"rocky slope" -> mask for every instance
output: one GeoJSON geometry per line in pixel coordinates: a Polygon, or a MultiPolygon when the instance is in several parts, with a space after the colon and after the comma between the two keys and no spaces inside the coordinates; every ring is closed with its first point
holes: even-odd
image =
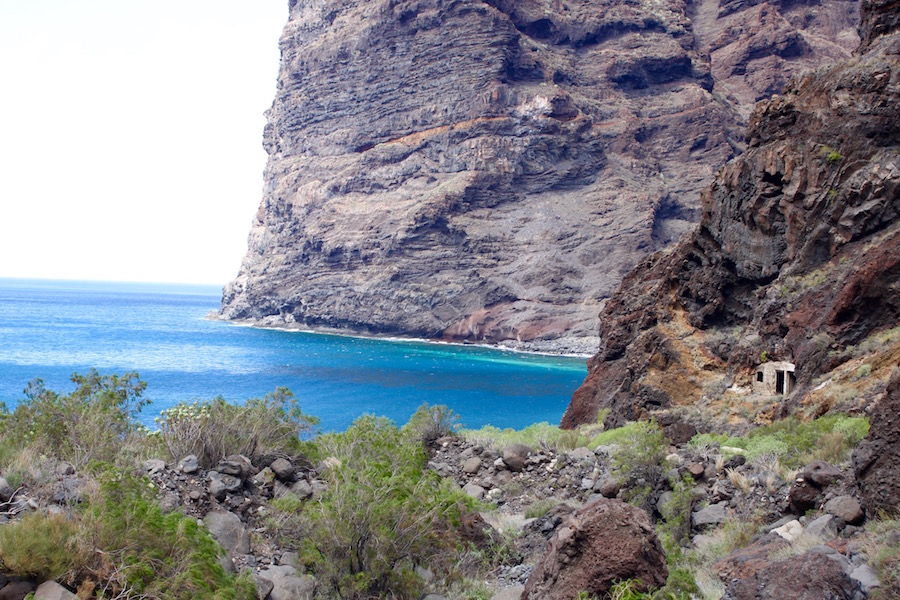
{"type": "Polygon", "coordinates": [[[510,0],[291,0],[289,19],[280,42],[282,55],[277,94],[269,115],[263,143],[269,155],[263,195],[239,275],[224,289],[221,317],[272,326],[332,328],[455,340],[502,342],[534,349],[595,351],[596,313],[623,276],[645,255],[677,238],[696,221],[700,188],[718,166],[741,151],[743,123],[753,102],[779,90],[791,73],[847,55],[856,44],[856,3],[843,0],[789,2],[649,0],[629,3],[614,1],[510,0]]]}
{"type": "Polygon", "coordinates": [[[703,407],[719,400],[731,404],[760,421],[799,407],[817,415],[834,408],[858,410],[883,393],[886,380],[900,359],[896,328],[900,314],[900,159],[900,42],[895,4],[867,0],[862,6],[862,45],[854,58],[795,79],[786,93],[758,106],[750,117],[747,152],[721,170],[704,193],[700,227],[671,251],[650,257],[628,276],[601,315],[601,351],[591,360],[585,384],[575,393],[562,422],[566,426],[595,420],[600,408],[610,408],[609,421],[619,422],[661,408],[683,406],[703,407]],[[773,404],[771,395],[751,393],[756,365],[771,359],[795,363],[797,387],[784,404],[773,404]]]}

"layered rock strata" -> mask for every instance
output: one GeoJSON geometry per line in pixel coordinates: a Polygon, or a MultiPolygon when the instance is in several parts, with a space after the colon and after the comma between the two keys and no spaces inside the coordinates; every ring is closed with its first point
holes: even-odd
{"type": "Polygon", "coordinates": [[[844,0],[813,2],[700,1],[576,2],[561,0],[293,0],[280,44],[282,56],[276,97],[269,114],[263,142],[269,155],[263,197],[238,277],[224,289],[221,317],[273,326],[334,328],[364,333],[520,344],[532,349],[595,351],[596,315],[603,301],[641,257],[679,237],[696,221],[699,189],[717,167],[742,150],[741,126],[751,103],[774,92],[797,70],[846,55],[856,44],[854,3],[844,0]]]}
{"type": "MultiPolygon", "coordinates": [[[[682,404],[701,405],[731,386],[750,386],[755,365],[772,359],[796,363],[797,396],[808,391],[810,382],[848,359],[847,349],[877,333],[897,326],[900,310],[900,150],[900,35],[896,30],[896,7],[869,1],[863,2],[862,43],[858,56],[795,79],[786,93],[758,106],[750,117],[747,152],[726,166],[704,192],[701,224],[671,251],[650,257],[628,276],[601,315],[601,351],[591,360],[585,384],[576,392],[562,422],[567,426],[594,420],[600,408],[611,408],[610,421],[631,419],[658,408],[682,404]]],[[[898,358],[889,351],[861,371],[894,368],[898,358]]]]}

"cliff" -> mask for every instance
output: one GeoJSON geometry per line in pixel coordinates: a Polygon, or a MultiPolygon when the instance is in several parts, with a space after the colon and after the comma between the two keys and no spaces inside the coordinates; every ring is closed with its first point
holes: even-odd
{"type": "Polygon", "coordinates": [[[645,256],[679,238],[697,221],[700,189],[717,167],[743,150],[741,131],[752,103],[779,90],[792,72],[845,56],[857,45],[855,4],[845,0],[813,2],[696,1],[576,2],[557,0],[306,0],[290,2],[290,16],[280,42],[282,56],[276,97],[269,112],[263,143],[269,155],[262,198],[239,274],[224,290],[221,317],[272,326],[334,328],[358,332],[512,344],[539,350],[595,351],[596,315],[621,278],[645,256]]]}
{"type": "Polygon", "coordinates": [[[717,402],[729,403],[758,421],[800,408],[818,415],[834,408],[857,411],[884,390],[884,383],[900,359],[896,328],[900,314],[900,120],[900,40],[896,7],[887,2],[867,1],[862,4],[861,45],[854,58],[795,78],[784,94],[757,106],[750,118],[747,152],[724,167],[703,193],[701,225],[671,251],[653,255],[627,276],[601,315],[601,349],[589,363],[589,376],[574,396],[563,420],[564,427],[595,420],[599,409],[608,408],[611,423],[642,416],[663,407],[707,407],[717,402]],[[773,359],[793,364],[797,386],[778,400],[752,393],[758,365],[773,359]]]}

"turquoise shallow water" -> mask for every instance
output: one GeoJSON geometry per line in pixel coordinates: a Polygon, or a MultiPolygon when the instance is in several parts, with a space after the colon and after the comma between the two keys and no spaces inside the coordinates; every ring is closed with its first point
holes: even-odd
{"type": "Polygon", "coordinates": [[[421,403],[446,404],[458,413],[465,427],[495,426],[520,428],[539,421],[558,422],[572,394],[586,375],[585,359],[529,355],[477,347],[361,338],[249,328],[206,319],[207,314],[218,307],[221,289],[208,286],[19,280],[0,279],[0,397],[11,409],[22,397],[27,382],[39,376],[50,389],[71,391],[70,375],[93,367],[106,374],[136,370],[148,385],[146,395],[152,402],[141,417],[149,426],[158,412],[178,402],[212,398],[217,395],[238,402],[287,385],[300,400],[303,411],[320,417],[322,430],[341,430],[363,413],[375,413],[403,424],[421,403]]]}

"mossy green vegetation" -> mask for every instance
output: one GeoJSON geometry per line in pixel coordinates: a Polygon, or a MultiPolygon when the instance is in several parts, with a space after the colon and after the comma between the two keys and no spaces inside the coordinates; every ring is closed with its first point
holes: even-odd
{"type": "Polygon", "coordinates": [[[698,434],[688,444],[695,448],[714,445],[743,450],[748,460],[764,458],[777,458],[785,467],[798,468],[809,462],[819,459],[838,464],[848,460],[850,452],[868,433],[869,423],[867,417],[855,417],[833,413],[810,421],[803,421],[793,416],[753,430],[745,436],[731,436],[724,434],[698,434]]]}
{"type": "Polygon", "coordinates": [[[470,429],[461,429],[459,434],[473,441],[499,449],[511,444],[520,443],[536,448],[543,448],[561,451],[569,450],[579,447],[595,448],[599,446],[618,444],[641,431],[644,426],[638,422],[632,422],[615,429],[605,430],[602,424],[587,425],[571,430],[541,422],[519,430],[509,428],[501,429],[488,425],[476,430],[470,429]]]}

